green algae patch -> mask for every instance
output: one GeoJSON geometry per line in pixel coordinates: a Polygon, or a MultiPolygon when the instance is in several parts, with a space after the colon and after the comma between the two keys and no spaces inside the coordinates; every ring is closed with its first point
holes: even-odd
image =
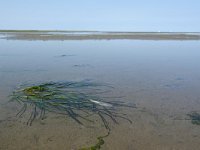
{"type": "Polygon", "coordinates": [[[98,142],[96,144],[89,147],[78,149],[81,150],[96,150],[100,149],[103,144],[105,143],[104,140],[105,137],[109,136],[110,132],[108,132],[107,135],[103,136],[101,136],[97,137],[98,142]]]}
{"type": "Polygon", "coordinates": [[[44,120],[47,116],[48,112],[54,113],[65,116],[69,116],[66,118],[73,119],[77,123],[83,125],[87,122],[90,123],[95,123],[96,120],[99,120],[101,125],[106,129],[107,133],[105,136],[101,136],[97,137],[97,143],[91,146],[84,148],[79,149],[82,150],[96,150],[101,148],[104,143],[104,138],[110,135],[111,130],[110,125],[110,121],[115,124],[118,124],[118,118],[132,123],[131,119],[128,119],[127,115],[119,111],[122,107],[126,107],[135,108],[135,105],[131,105],[127,104],[122,101],[117,100],[116,101],[117,97],[106,97],[105,94],[110,92],[113,88],[112,86],[97,83],[86,80],[82,81],[76,82],[52,82],[44,83],[36,85],[28,86],[24,86],[15,90],[11,96],[11,101],[20,103],[23,107],[18,111],[17,116],[22,117],[25,112],[31,114],[26,124],[31,126],[35,119],[39,119],[44,120]],[[94,117],[95,115],[98,119],[94,117]]]}
{"type": "Polygon", "coordinates": [[[200,125],[200,114],[196,112],[193,112],[187,115],[190,117],[192,124],[199,125],[200,125]]]}
{"type": "Polygon", "coordinates": [[[40,119],[44,119],[47,114],[45,113],[50,112],[66,115],[78,123],[83,125],[83,121],[95,122],[92,120],[90,118],[91,115],[95,115],[99,117],[103,124],[106,129],[110,129],[108,121],[110,120],[115,123],[118,123],[116,118],[120,118],[125,120],[131,122],[126,116],[126,114],[121,114],[117,111],[122,107],[136,107],[133,105],[131,106],[126,104],[122,101],[114,101],[103,98],[102,94],[109,91],[114,88],[107,85],[96,83],[90,81],[84,80],[85,81],[73,82],[52,82],[44,83],[37,85],[21,87],[13,92],[11,101],[20,103],[22,106],[21,110],[17,114],[17,116],[21,116],[28,110],[26,109],[31,109],[30,113],[30,117],[27,122],[27,125],[32,125],[33,121],[39,116],[40,119]]]}

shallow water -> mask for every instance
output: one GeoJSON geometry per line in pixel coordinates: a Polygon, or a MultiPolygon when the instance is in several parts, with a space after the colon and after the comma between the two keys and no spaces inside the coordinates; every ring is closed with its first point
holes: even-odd
{"type": "Polygon", "coordinates": [[[79,81],[87,79],[97,82],[109,84],[114,87],[110,95],[114,97],[122,96],[121,100],[125,102],[135,104],[138,108],[130,109],[122,109],[121,112],[126,113],[133,122],[133,125],[127,122],[119,119],[119,124],[114,124],[110,121],[111,130],[111,134],[105,139],[105,143],[102,147],[103,150],[187,150],[198,150],[200,146],[200,126],[194,125],[188,119],[187,113],[200,110],[200,98],[199,94],[200,86],[200,71],[199,67],[200,61],[200,41],[162,41],[128,40],[120,40],[56,41],[23,41],[11,40],[7,41],[2,39],[0,42],[0,125],[0,149],[19,150],[34,149],[32,150],[42,149],[55,150],[53,149],[65,150],[78,149],[85,146],[90,146],[96,142],[96,137],[106,133],[105,129],[99,124],[85,126],[81,126],[69,118],[54,114],[50,114],[44,121],[36,120],[31,127],[26,125],[27,116],[20,118],[15,116],[20,109],[20,104],[8,103],[10,93],[22,84],[32,84],[53,81],[79,81]]]}

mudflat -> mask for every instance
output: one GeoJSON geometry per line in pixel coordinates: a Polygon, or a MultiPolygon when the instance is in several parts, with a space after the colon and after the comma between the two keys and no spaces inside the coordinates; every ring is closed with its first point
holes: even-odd
{"type": "Polygon", "coordinates": [[[90,31],[73,31],[45,30],[0,30],[0,38],[1,38],[9,40],[56,40],[106,40],[123,39],[144,40],[200,40],[200,33],[196,32],[110,32],[90,31]]]}

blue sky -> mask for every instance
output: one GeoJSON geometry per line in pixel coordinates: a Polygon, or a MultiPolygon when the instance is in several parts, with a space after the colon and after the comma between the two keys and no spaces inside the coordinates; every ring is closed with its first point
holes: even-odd
{"type": "Polygon", "coordinates": [[[0,29],[43,29],[78,30],[93,30],[116,31],[190,31],[200,31],[200,0],[137,0],[67,0],[0,0],[0,29]]]}

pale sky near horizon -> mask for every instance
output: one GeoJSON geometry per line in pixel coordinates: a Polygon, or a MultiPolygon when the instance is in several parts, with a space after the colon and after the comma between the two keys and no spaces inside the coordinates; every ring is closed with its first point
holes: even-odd
{"type": "Polygon", "coordinates": [[[168,31],[177,32],[181,31],[194,32],[200,32],[200,0],[150,0],[152,1],[144,0],[74,0],[12,0],[0,0],[0,29],[27,29],[46,30],[50,29],[55,30],[88,30],[111,31],[168,31]]]}

